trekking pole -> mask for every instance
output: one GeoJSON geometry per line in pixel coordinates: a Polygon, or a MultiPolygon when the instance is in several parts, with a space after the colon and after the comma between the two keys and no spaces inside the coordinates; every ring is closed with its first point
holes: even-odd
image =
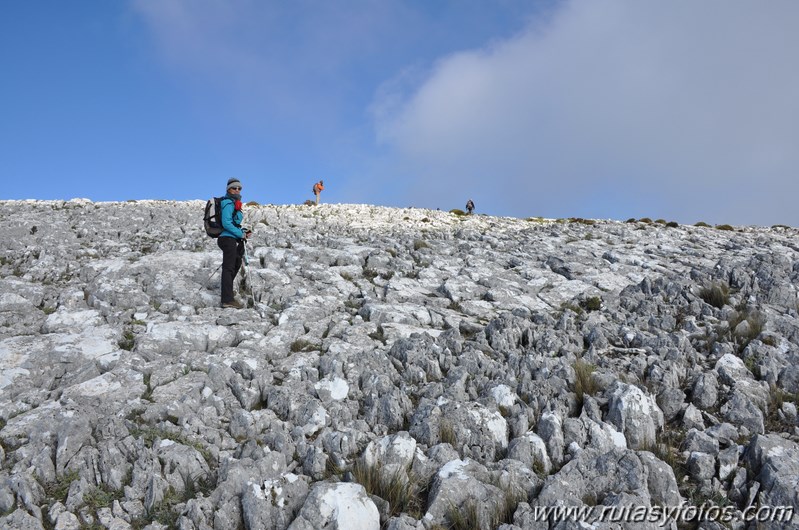
{"type": "Polygon", "coordinates": [[[208,286],[205,284],[208,284],[216,273],[222,268],[222,264],[220,264],[209,276],[204,285],[200,285],[200,286],[197,291],[198,293],[208,289],[208,286]]]}
{"type": "Polygon", "coordinates": [[[243,268],[245,273],[246,283],[250,290],[250,297],[252,301],[252,307],[255,308],[256,307],[256,303],[254,295],[253,283],[251,275],[249,268],[249,254],[247,248],[248,239],[245,236],[244,241],[243,268]]]}

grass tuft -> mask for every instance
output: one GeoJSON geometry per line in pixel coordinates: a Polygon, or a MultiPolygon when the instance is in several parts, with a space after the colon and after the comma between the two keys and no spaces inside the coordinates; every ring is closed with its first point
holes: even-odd
{"type": "Polygon", "coordinates": [[[424,505],[423,493],[424,489],[420,479],[409,472],[404,473],[399,469],[392,473],[387,472],[385,468],[379,465],[367,465],[359,461],[353,466],[352,473],[355,481],[363,486],[368,494],[377,496],[389,503],[389,517],[394,517],[404,512],[417,519],[421,518],[424,505]]]}
{"type": "Polygon", "coordinates": [[[580,306],[587,311],[596,311],[601,309],[602,301],[599,296],[592,296],[580,302],[580,306]]]}
{"type": "Polygon", "coordinates": [[[454,428],[452,424],[449,420],[441,420],[439,427],[439,441],[442,443],[448,443],[454,447],[458,446],[457,445],[457,437],[454,428]]]}
{"type": "Polygon", "coordinates": [[[413,245],[414,250],[419,250],[425,248],[430,248],[429,244],[424,241],[425,240],[419,239],[415,239],[413,245]]]}
{"type": "Polygon", "coordinates": [[[585,395],[592,395],[598,392],[599,388],[593,377],[596,368],[595,366],[580,359],[573,364],[575,375],[574,392],[576,393],[578,401],[581,407],[584,400],[585,395]]]}
{"type": "Polygon", "coordinates": [[[710,286],[705,287],[700,291],[699,295],[706,303],[720,309],[729,303],[729,286],[723,282],[717,283],[713,282],[710,286]]]}
{"type": "Polygon", "coordinates": [[[311,342],[304,339],[296,339],[290,346],[290,351],[293,353],[313,351],[319,350],[321,349],[320,345],[311,342]]]}

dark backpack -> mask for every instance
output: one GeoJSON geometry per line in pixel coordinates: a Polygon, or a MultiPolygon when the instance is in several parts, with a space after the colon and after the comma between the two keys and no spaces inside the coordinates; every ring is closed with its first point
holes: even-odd
{"type": "Polygon", "coordinates": [[[208,200],[205,207],[204,220],[204,227],[208,236],[212,238],[218,238],[223,230],[221,219],[221,202],[224,197],[215,197],[208,200]]]}

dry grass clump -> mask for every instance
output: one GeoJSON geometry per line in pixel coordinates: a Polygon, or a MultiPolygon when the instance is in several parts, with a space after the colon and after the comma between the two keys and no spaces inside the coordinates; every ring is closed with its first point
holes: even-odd
{"type": "Polygon", "coordinates": [[[699,295],[705,302],[719,309],[729,303],[729,286],[724,282],[717,283],[715,282],[708,286],[702,288],[699,295]]]}
{"type": "Polygon", "coordinates": [[[593,379],[593,373],[597,370],[595,366],[580,359],[578,359],[573,365],[575,376],[574,391],[577,396],[578,402],[582,405],[585,395],[592,395],[597,393],[599,389],[597,382],[593,379]]]}
{"type": "Polygon", "coordinates": [[[363,486],[367,493],[381,498],[389,503],[389,516],[393,517],[402,513],[406,513],[415,518],[421,518],[425,500],[423,498],[425,490],[420,480],[409,471],[403,472],[399,469],[394,472],[389,472],[381,465],[367,465],[359,460],[354,466],[352,472],[355,481],[363,486]]]}

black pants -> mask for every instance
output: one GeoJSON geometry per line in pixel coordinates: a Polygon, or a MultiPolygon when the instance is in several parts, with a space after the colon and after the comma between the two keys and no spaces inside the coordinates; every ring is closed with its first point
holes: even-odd
{"type": "Polygon", "coordinates": [[[241,267],[244,254],[244,241],[229,237],[219,237],[217,241],[219,247],[223,252],[223,257],[221,277],[221,303],[225,303],[234,301],[233,283],[236,276],[241,267]]]}

